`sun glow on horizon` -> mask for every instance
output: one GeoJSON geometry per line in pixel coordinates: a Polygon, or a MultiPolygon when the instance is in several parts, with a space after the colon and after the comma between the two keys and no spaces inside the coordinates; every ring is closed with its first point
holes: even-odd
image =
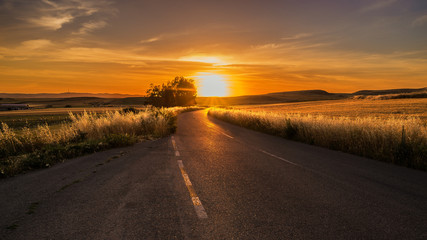
{"type": "Polygon", "coordinates": [[[204,72],[197,73],[197,75],[193,76],[197,81],[198,95],[202,96],[203,97],[224,97],[229,95],[229,88],[228,83],[225,76],[223,75],[204,72]]]}

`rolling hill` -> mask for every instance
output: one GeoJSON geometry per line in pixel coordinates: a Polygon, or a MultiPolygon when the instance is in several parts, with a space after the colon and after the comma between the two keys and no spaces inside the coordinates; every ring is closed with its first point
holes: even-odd
{"type": "Polygon", "coordinates": [[[364,90],[358,91],[352,94],[353,95],[378,95],[395,94],[410,93],[427,91],[427,87],[423,88],[413,89],[397,89],[379,90],[364,90]]]}
{"type": "MultiPolygon", "coordinates": [[[[249,95],[229,97],[197,97],[197,101],[198,105],[205,106],[221,105],[225,106],[232,105],[245,105],[268,104],[294,102],[316,101],[325,100],[337,100],[362,96],[362,98],[374,96],[386,96],[396,94],[402,94],[402,96],[393,96],[389,98],[409,97],[404,94],[410,94],[410,97],[425,97],[427,88],[419,88],[417,89],[399,89],[377,90],[363,90],[352,93],[332,93],[322,90],[307,90],[297,91],[279,92],[257,95],[249,95]]],[[[16,103],[29,104],[38,107],[63,107],[67,106],[78,107],[120,106],[130,106],[145,105],[146,97],[133,95],[113,94],[70,93],[48,94],[20,94],[0,93],[0,103],[16,103]]]]}
{"type": "Polygon", "coordinates": [[[105,98],[119,98],[138,97],[142,97],[142,95],[121,94],[115,93],[83,93],[69,92],[66,92],[62,93],[33,93],[35,94],[27,93],[0,93],[0,98],[59,98],[73,98],[84,97],[105,98]]]}
{"type": "Polygon", "coordinates": [[[264,104],[276,103],[293,102],[310,101],[325,100],[332,100],[343,99],[348,97],[352,94],[342,94],[330,93],[323,90],[305,90],[303,91],[299,91],[281,92],[271,93],[259,95],[251,95],[231,97],[198,97],[197,101],[199,105],[241,105],[264,104]]]}

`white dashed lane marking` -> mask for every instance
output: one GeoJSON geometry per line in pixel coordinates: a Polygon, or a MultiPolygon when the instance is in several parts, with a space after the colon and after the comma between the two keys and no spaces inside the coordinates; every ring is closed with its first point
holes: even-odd
{"type": "Polygon", "coordinates": [[[197,215],[200,219],[204,219],[208,217],[206,212],[200,200],[195,191],[187,173],[185,170],[182,160],[178,160],[178,165],[180,169],[185,182],[186,186],[188,190],[195,209],[197,215]]]}
{"type": "Polygon", "coordinates": [[[283,161],[285,162],[296,166],[300,166],[301,168],[301,165],[294,163],[281,157],[277,156],[273,154],[260,149],[259,150],[259,151],[270,156],[283,161]]]}
{"type": "Polygon", "coordinates": [[[207,126],[208,127],[214,131],[219,133],[231,139],[235,138],[234,137],[229,135],[222,131],[217,129],[217,126],[209,122],[206,122],[207,126]]]}
{"type": "MultiPolygon", "coordinates": [[[[189,192],[195,211],[199,219],[204,219],[208,217],[206,212],[200,200],[195,191],[188,175],[184,167],[182,160],[178,160],[177,162],[182,175],[186,186],[189,192]]],[[[171,136],[171,139],[173,147],[175,151],[175,156],[179,157],[180,155],[179,150],[178,152],[176,142],[174,136],[171,136]]]]}
{"type": "Polygon", "coordinates": [[[173,148],[175,151],[175,156],[178,156],[179,158],[180,154],[177,148],[176,142],[174,136],[171,136],[171,140],[172,142],[173,148]]]}
{"type": "Polygon", "coordinates": [[[171,136],[171,139],[174,151],[175,150],[177,150],[176,142],[174,136],[171,136]]]}

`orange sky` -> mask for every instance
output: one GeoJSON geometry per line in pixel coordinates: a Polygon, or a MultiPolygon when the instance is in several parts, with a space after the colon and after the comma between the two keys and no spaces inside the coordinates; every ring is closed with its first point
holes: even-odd
{"type": "MultiPolygon", "coordinates": [[[[214,89],[212,94],[238,95],[309,89],[322,89],[332,92],[351,92],[364,89],[409,88],[427,87],[427,2],[422,0],[364,0],[360,1],[334,0],[325,1],[305,0],[260,1],[246,0],[224,1],[184,1],[90,0],[57,1],[51,0],[4,0],[0,4],[0,92],[13,93],[54,93],[70,91],[76,92],[143,94],[150,83],[159,84],[180,75],[195,78],[199,86],[214,89]]],[[[206,89],[198,95],[209,95],[206,89]]]]}

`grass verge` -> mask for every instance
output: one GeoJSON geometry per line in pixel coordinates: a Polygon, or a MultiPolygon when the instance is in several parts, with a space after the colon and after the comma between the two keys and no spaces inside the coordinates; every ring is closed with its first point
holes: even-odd
{"type": "Polygon", "coordinates": [[[387,119],[369,118],[329,117],[294,114],[259,112],[254,112],[242,110],[215,108],[211,108],[208,113],[209,115],[228,122],[244,127],[298,141],[329,148],[387,162],[422,170],[427,170],[427,128],[425,124],[417,118],[401,119],[393,118],[387,119]]]}
{"type": "Polygon", "coordinates": [[[93,112],[84,112],[80,114],[69,113],[69,122],[65,122],[58,126],[41,125],[36,128],[32,129],[26,127],[18,130],[9,128],[7,124],[2,122],[0,132],[0,177],[8,177],[33,169],[49,167],[58,162],[62,162],[66,159],[72,158],[104,150],[115,147],[129,146],[143,139],[149,139],[163,137],[168,135],[176,130],[176,121],[177,115],[181,112],[200,109],[195,107],[181,108],[176,107],[174,108],[148,108],[141,110],[112,111],[100,114],[93,112]]]}

